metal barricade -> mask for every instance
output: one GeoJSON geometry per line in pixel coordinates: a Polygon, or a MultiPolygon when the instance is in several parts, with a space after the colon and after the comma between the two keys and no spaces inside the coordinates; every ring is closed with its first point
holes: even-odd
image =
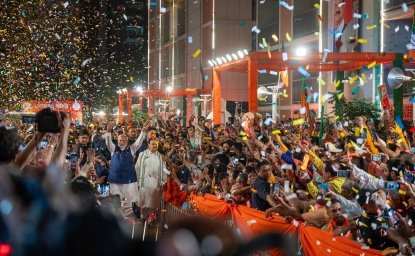
{"type": "Polygon", "coordinates": [[[170,203],[163,200],[162,201],[161,206],[160,221],[162,230],[166,230],[170,228],[175,223],[193,214],[191,210],[191,209],[184,210],[184,209],[178,207],[173,205],[170,203]]]}

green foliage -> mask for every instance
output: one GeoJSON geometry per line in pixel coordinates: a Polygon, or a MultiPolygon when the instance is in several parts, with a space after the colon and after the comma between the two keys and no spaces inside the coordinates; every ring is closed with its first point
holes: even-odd
{"type": "Polygon", "coordinates": [[[148,113],[143,112],[140,110],[136,108],[133,108],[132,112],[133,116],[133,121],[135,121],[139,124],[141,125],[152,118],[150,116],[148,113]]]}
{"type": "Polygon", "coordinates": [[[329,103],[334,104],[334,110],[331,114],[337,115],[340,121],[354,121],[356,117],[360,116],[364,116],[370,119],[380,119],[380,110],[376,108],[373,103],[365,99],[354,99],[350,101],[346,101],[343,97],[338,98],[336,93],[332,93],[335,95],[329,101],[329,103]]]}

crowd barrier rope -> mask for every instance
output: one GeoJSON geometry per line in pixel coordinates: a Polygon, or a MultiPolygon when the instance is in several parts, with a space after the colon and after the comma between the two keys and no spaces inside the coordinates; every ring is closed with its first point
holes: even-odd
{"type": "MultiPolygon", "coordinates": [[[[372,249],[348,238],[333,235],[315,227],[309,226],[305,226],[303,222],[297,221],[290,223],[286,223],[282,217],[276,215],[266,218],[264,212],[259,211],[245,206],[226,202],[217,198],[216,196],[210,194],[206,194],[202,196],[192,195],[191,199],[193,206],[199,214],[212,217],[221,218],[227,218],[231,217],[234,224],[240,231],[242,236],[249,239],[253,236],[269,232],[274,232],[283,233],[292,236],[298,236],[304,255],[345,255],[368,256],[382,255],[381,251],[372,249]]],[[[279,251],[273,251],[269,254],[276,255],[280,255],[279,251]]]]}

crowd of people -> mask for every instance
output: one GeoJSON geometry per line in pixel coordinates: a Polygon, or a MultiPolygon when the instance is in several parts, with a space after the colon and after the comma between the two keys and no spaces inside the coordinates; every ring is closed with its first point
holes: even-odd
{"type": "MultiPolygon", "coordinates": [[[[56,133],[39,132],[32,126],[4,122],[0,129],[0,163],[4,164],[0,173],[0,241],[11,244],[17,253],[38,252],[46,248],[52,252],[59,249],[53,240],[45,240],[43,236],[52,235],[57,240],[65,238],[61,247],[71,247],[67,243],[88,244],[87,234],[99,235],[104,228],[84,233],[85,241],[76,236],[88,226],[93,227],[87,216],[98,209],[107,208],[123,216],[157,225],[161,201],[165,200],[185,210],[192,206],[188,195],[210,193],[230,203],[241,204],[263,211],[265,216],[280,215],[288,222],[300,220],[338,236],[350,238],[366,246],[389,253],[411,254],[415,244],[415,159],[413,153],[414,138],[409,128],[390,121],[375,122],[362,116],[345,122],[327,120],[327,129],[322,131],[301,125],[295,125],[289,120],[270,120],[266,122],[237,115],[225,125],[215,125],[203,117],[191,118],[185,126],[175,115],[166,120],[156,116],[148,122],[132,125],[110,123],[79,126],[71,124],[68,114],[59,115],[60,131],[56,133]],[[52,229],[61,224],[67,229],[52,229]]],[[[110,239],[117,241],[112,249],[125,252],[134,248],[128,239],[115,238],[122,230],[113,219],[101,213],[104,224],[112,227],[110,239]]],[[[68,255],[75,252],[68,250],[68,255]]]]}

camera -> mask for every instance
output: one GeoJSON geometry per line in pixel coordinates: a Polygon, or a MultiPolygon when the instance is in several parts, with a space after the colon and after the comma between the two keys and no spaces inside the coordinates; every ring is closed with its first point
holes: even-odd
{"type": "Polygon", "coordinates": [[[55,111],[54,111],[49,108],[45,108],[40,111],[36,114],[36,123],[37,129],[39,132],[50,133],[60,133],[61,129],[60,120],[59,121],[60,113],[55,111]]]}

